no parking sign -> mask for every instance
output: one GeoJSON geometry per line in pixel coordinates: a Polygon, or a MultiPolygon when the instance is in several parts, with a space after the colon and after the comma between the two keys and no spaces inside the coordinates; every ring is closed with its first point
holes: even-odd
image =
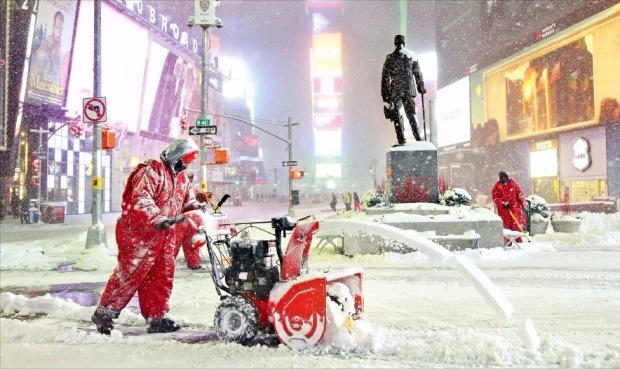
{"type": "Polygon", "coordinates": [[[107,120],[106,97],[94,97],[92,98],[87,98],[83,99],[83,122],[85,123],[106,122],[107,120]]]}

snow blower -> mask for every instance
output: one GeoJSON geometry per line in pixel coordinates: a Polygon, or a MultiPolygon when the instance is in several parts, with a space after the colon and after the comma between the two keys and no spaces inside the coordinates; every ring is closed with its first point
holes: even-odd
{"type": "Polygon", "coordinates": [[[215,312],[214,327],[219,339],[244,344],[249,343],[258,333],[271,334],[275,333],[281,342],[293,349],[303,349],[315,346],[323,339],[327,328],[351,332],[352,323],[363,316],[362,272],[361,268],[350,268],[340,273],[308,274],[308,254],[314,232],[319,228],[319,221],[312,221],[302,225],[289,216],[274,218],[269,221],[241,223],[235,224],[244,228],[232,233],[226,219],[218,210],[211,214],[199,210],[186,213],[186,217],[198,234],[193,238],[195,246],[205,245],[208,253],[208,269],[221,301],[215,312]],[[268,239],[254,240],[244,236],[249,228],[255,228],[272,236],[268,239]],[[292,231],[287,248],[283,254],[281,242],[287,231],[292,231]],[[272,230],[262,229],[260,224],[270,224],[272,230]]]}

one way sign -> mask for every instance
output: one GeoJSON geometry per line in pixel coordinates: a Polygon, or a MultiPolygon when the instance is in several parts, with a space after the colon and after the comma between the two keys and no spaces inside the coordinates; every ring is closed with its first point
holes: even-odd
{"type": "Polygon", "coordinates": [[[192,135],[213,135],[217,134],[217,126],[203,126],[202,127],[194,126],[189,127],[189,134],[192,135]]]}

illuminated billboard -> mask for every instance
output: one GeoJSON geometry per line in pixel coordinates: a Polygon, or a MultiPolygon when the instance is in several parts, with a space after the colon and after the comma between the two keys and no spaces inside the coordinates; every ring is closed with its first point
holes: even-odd
{"type": "Polygon", "coordinates": [[[472,135],[472,146],[486,146],[509,140],[521,139],[600,124],[600,105],[606,98],[619,99],[620,70],[617,66],[620,59],[620,48],[608,46],[620,44],[620,7],[615,7],[613,11],[605,12],[542,41],[535,47],[518,54],[514,57],[471,75],[472,135]]]}
{"type": "Polygon", "coordinates": [[[334,157],[342,155],[341,147],[342,135],[342,131],[338,129],[339,130],[315,130],[314,134],[315,140],[315,155],[322,157],[334,157]]]}
{"type": "Polygon", "coordinates": [[[316,178],[341,178],[342,174],[342,168],[340,163],[320,163],[315,165],[316,178]]]}
{"type": "Polygon", "coordinates": [[[466,77],[437,91],[435,116],[437,124],[437,143],[438,147],[442,147],[470,141],[470,111],[469,88],[469,78],[466,77]]]}
{"type": "Polygon", "coordinates": [[[530,172],[531,178],[550,177],[556,177],[558,174],[558,143],[557,139],[553,139],[531,143],[530,162],[530,172]]]}
{"type": "Polygon", "coordinates": [[[41,1],[38,6],[32,46],[25,99],[26,103],[37,105],[48,104],[58,106],[64,106],[64,101],[66,96],[67,80],[70,62],[76,14],[77,1],[59,1],[53,2],[41,1]]]}
{"type": "Polygon", "coordinates": [[[312,52],[312,76],[318,76],[324,74],[329,76],[341,74],[342,61],[341,50],[341,33],[329,33],[327,34],[317,34],[313,35],[312,52]]]}

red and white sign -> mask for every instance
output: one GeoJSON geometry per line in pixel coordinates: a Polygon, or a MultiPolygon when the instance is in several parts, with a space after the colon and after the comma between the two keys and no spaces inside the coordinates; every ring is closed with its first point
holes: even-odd
{"type": "Polygon", "coordinates": [[[107,116],[106,101],[105,97],[95,97],[91,98],[87,98],[83,99],[83,123],[107,122],[107,116]]]}
{"type": "Polygon", "coordinates": [[[342,114],[324,114],[318,115],[317,113],[314,117],[314,128],[319,129],[330,129],[341,128],[343,123],[342,114]]]}

